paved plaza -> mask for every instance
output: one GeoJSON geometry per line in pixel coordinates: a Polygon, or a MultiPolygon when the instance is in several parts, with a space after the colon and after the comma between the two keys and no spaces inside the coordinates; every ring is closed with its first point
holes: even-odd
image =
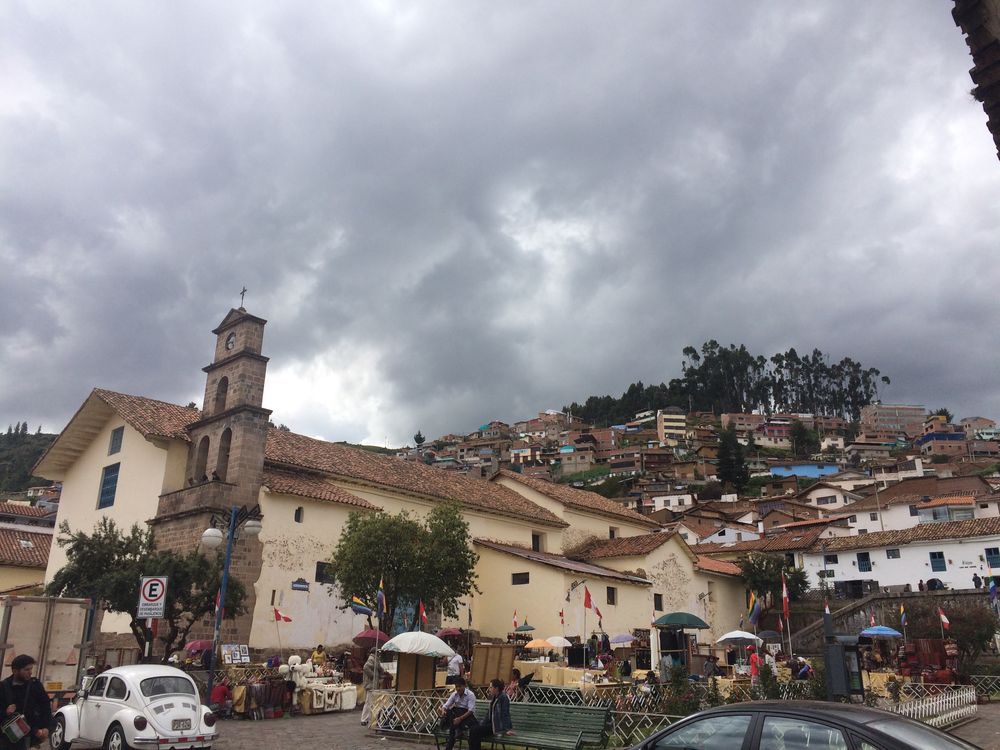
{"type": "MultiPolygon", "coordinates": [[[[279,747],[308,748],[322,748],[326,750],[380,750],[428,747],[428,743],[419,744],[408,740],[381,738],[360,725],[360,711],[262,721],[236,720],[221,722],[221,739],[214,746],[220,750],[235,750],[277,742],[279,747]]],[[[1000,703],[980,706],[978,719],[956,729],[953,733],[987,750],[1000,750],[1000,703]]]]}

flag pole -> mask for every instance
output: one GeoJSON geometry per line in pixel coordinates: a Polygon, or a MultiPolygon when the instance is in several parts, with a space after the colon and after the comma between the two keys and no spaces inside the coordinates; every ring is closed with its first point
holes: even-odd
{"type": "Polygon", "coordinates": [[[283,663],[283,649],[280,636],[280,629],[278,625],[279,619],[275,612],[275,622],[277,638],[279,645],[279,660],[283,663]]]}

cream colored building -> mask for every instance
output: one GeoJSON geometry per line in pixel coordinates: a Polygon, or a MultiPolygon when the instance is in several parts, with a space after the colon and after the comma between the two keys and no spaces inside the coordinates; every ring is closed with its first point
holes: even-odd
{"type": "MultiPolygon", "coordinates": [[[[207,411],[95,388],[36,467],[35,474],[64,483],[57,523],[67,522],[72,529],[90,531],[101,517],[110,517],[123,527],[153,521],[158,540],[188,534],[188,549],[196,544],[204,523],[196,519],[238,492],[251,487],[264,517],[260,539],[241,549],[246,560],[233,568],[252,592],[250,615],[240,631],[254,649],[278,649],[279,635],[273,616],[274,606],[293,620],[280,626],[280,643],[285,649],[344,643],[365,626],[365,618],[353,614],[333,585],[327,563],[350,514],[407,511],[420,518],[441,502],[459,502],[480,559],[476,570],[481,594],[465,598],[453,624],[472,627],[487,637],[504,637],[510,630],[512,612],[521,608],[551,635],[559,633],[558,611],[567,596],[583,596],[571,583],[585,577],[605,617],[605,630],[617,632],[649,627],[656,593],[664,597],[663,604],[719,619],[712,631],[733,629],[727,607],[742,607],[744,599],[732,570],[706,569],[676,536],[658,534],[659,524],[597,494],[501,471],[489,480],[477,480],[424,465],[271,428],[255,458],[252,433],[242,434],[238,414],[271,414],[259,404],[265,359],[260,353],[264,321],[241,310],[232,310],[217,330],[216,359],[207,369],[207,411]],[[658,543],[639,566],[653,577],[626,569],[638,560],[611,557],[581,562],[576,551],[634,537],[653,538],[658,543]],[[187,497],[187,525],[156,523],[187,497]],[[530,583],[512,585],[513,574],[527,572],[530,583]],[[214,437],[219,432],[226,442],[216,457],[214,437]],[[614,604],[608,602],[608,588],[616,588],[614,604]],[[533,551],[545,559],[526,558],[533,551]]],[[[47,582],[65,563],[65,550],[54,548],[45,575],[47,582]]],[[[122,617],[105,617],[104,633],[128,633],[122,617]]]]}

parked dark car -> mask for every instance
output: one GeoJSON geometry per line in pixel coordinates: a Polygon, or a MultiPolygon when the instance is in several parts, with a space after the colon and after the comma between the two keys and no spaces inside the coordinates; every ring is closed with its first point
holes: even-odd
{"type": "Polygon", "coordinates": [[[881,710],[839,703],[796,701],[761,701],[743,703],[709,709],[693,715],[655,734],[636,746],[632,750],[659,750],[669,748],[690,750],[976,750],[976,746],[920,722],[881,710]]]}

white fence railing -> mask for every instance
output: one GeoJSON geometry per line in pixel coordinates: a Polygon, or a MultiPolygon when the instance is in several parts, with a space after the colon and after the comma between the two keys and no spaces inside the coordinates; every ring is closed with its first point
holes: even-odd
{"type": "Polygon", "coordinates": [[[957,688],[934,694],[885,705],[885,709],[920,721],[935,727],[942,728],[975,717],[978,706],[975,686],[947,686],[957,688]]]}

